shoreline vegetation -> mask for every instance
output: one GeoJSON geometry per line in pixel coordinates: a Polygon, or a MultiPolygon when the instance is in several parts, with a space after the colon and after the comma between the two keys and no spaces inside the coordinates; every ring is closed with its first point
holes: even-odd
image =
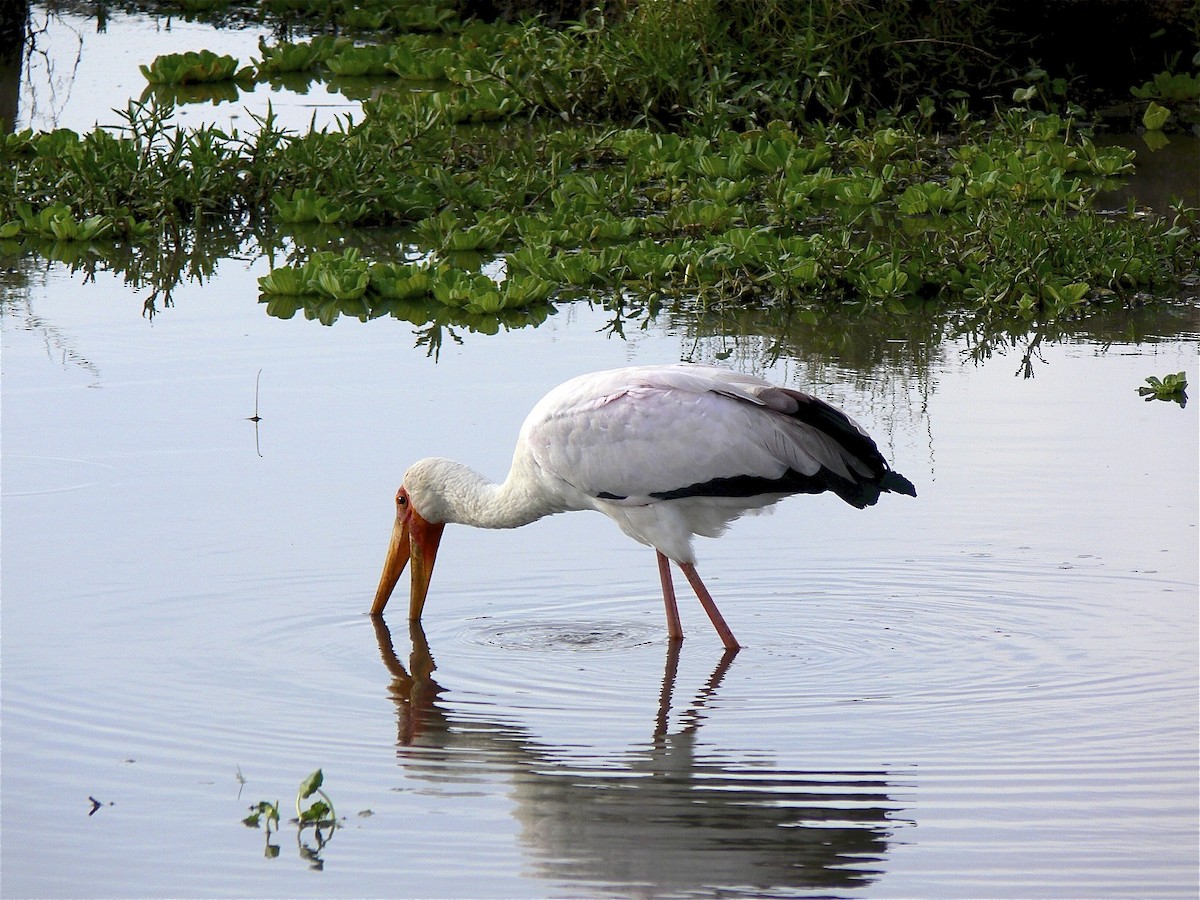
{"type": "Polygon", "coordinates": [[[1123,96],[1112,87],[1113,65],[1091,80],[1059,71],[1055,61],[1015,59],[1016,31],[986,31],[1002,19],[1003,4],[834,3],[786,4],[776,0],[613,2],[569,22],[562,3],[515,9],[541,18],[507,22],[486,4],[449,2],[348,4],[269,0],[249,8],[211,0],[153,4],[220,22],[267,14],[292,23],[248,62],[202,50],[146,60],[147,92],[127,104],[117,130],[24,132],[0,135],[0,255],[120,271],[134,288],[148,289],[151,315],[183,278],[210,275],[222,257],[267,256],[273,264],[259,296],[270,315],[332,321],[389,315],[421,325],[451,323],[483,331],[538,323],[560,302],[583,298],[625,312],[681,306],[702,313],[737,308],[785,309],[812,324],[831,312],[906,314],[931,307],[954,310],[982,332],[1064,328],[1087,314],[1163,301],[1195,302],[1200,268],[1200,211],[1179,203],[1166,210],[1102,208],[1096,199],[1135,173],[1137,153],[1093,140],[1107,116],[1138,123],[1149,146],[1200,126],[1200,58],[1170,49],[1200,16],[1187,4],[1142,4],[1185,32],[1147,33],[1123,96]],[[230,95],[263,81],[301,91],[319,81],[362,99],[362,112],[332,128],[292,134],[278,127],[269,107],[246,132],[174,124],[176,105],[230,95]]]}

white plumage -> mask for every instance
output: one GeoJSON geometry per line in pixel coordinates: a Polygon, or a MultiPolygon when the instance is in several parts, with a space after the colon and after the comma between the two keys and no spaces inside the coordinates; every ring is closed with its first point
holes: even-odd
{"type": "Polygon", "coordinates": [[[881,491],[916,495],[912,483],[890,469],[867,433],[845,414],[812,396],[746,375],[710,366],[678,364],[622,368],[575,377],[554,389],[535,405],[523,424],[508,477],[498,486],[460,463],[434,457],[410,466],[397,496],[397,518],[391,546],[372,612],[381,613],[407,561],[413,560],[410,619],[420,618],[441,530],[448,522],[487,528],[514,528],[555,512],[595,509],[611,517],[628,536],[657,549],[670,637],[681,638],[667,558],[679,563],[728,648],[738,647],[694,569],[693,535],[717,536],[739,515],[763,508],[791,494],[832,491],[859,508],[875,503],[881,491]]]}

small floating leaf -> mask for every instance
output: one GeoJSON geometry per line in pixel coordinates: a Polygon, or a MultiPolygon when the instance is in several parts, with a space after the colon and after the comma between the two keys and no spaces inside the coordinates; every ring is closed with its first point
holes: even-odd
{"type": "Polygon", "coordinates": [[[328,818],[332,808],[322,800],[317,800],[307,809],[303,810],[300,814],[300,822],[320,822],[328,818]]]}
{"type": "Polygon", "coordinates": [[[319,790],[323,782],[323,773],[321,769],[317,769],[301,782],[299,789],[300,797],[306,799],[311,796],[319,790]]]}
{"type": "Polygon", "coordinates": [[[1143,115],[1143,125],[1149,131],[1160,131],[1171,116],[1171,111],[1155,102],[1151,101],[1148,106],[1143,115]]]}

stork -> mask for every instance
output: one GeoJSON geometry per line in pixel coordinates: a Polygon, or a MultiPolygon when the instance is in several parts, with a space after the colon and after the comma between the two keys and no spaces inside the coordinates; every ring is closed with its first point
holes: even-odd
{"type": "Polygon", "coordinates": [[[421,618],[441,537],[447,523],[486,528],[516,528],[557,512],[594,509],[608,516],[629,536],[656,551],[670,641],[683,639],[670,566],[674,560],[685,576],[728,650],[740,647],[696,570],[693,536],[717,537],[739,516],[765,508],[792,494],[830,491],[859,509],[872,505],[887,491],[916,497],[914,485],[890,467],[869,435],[843,412],[816,397],[748,375],[706,365],[678,364],[621,368],[579,376],[560,384],[534,406],[521,428],[509,475],[498,485],[460,463],[440,458],[421,459],[409,468],[395,497],[396,517],[384,567],[370,614],[381,616],[406,565],[411,566],[410,621],[421,618]]]}

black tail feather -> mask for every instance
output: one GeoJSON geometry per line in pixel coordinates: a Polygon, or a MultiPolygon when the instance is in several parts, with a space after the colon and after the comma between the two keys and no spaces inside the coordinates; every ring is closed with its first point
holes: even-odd
{"type": "Polygon", "coordinates": [[[881,490],[888,492],[893,492],[906,495],[914,498],[918,495],[916,489],[912,482],[899,473],[888,470],[881,481],[881,490]]]}

